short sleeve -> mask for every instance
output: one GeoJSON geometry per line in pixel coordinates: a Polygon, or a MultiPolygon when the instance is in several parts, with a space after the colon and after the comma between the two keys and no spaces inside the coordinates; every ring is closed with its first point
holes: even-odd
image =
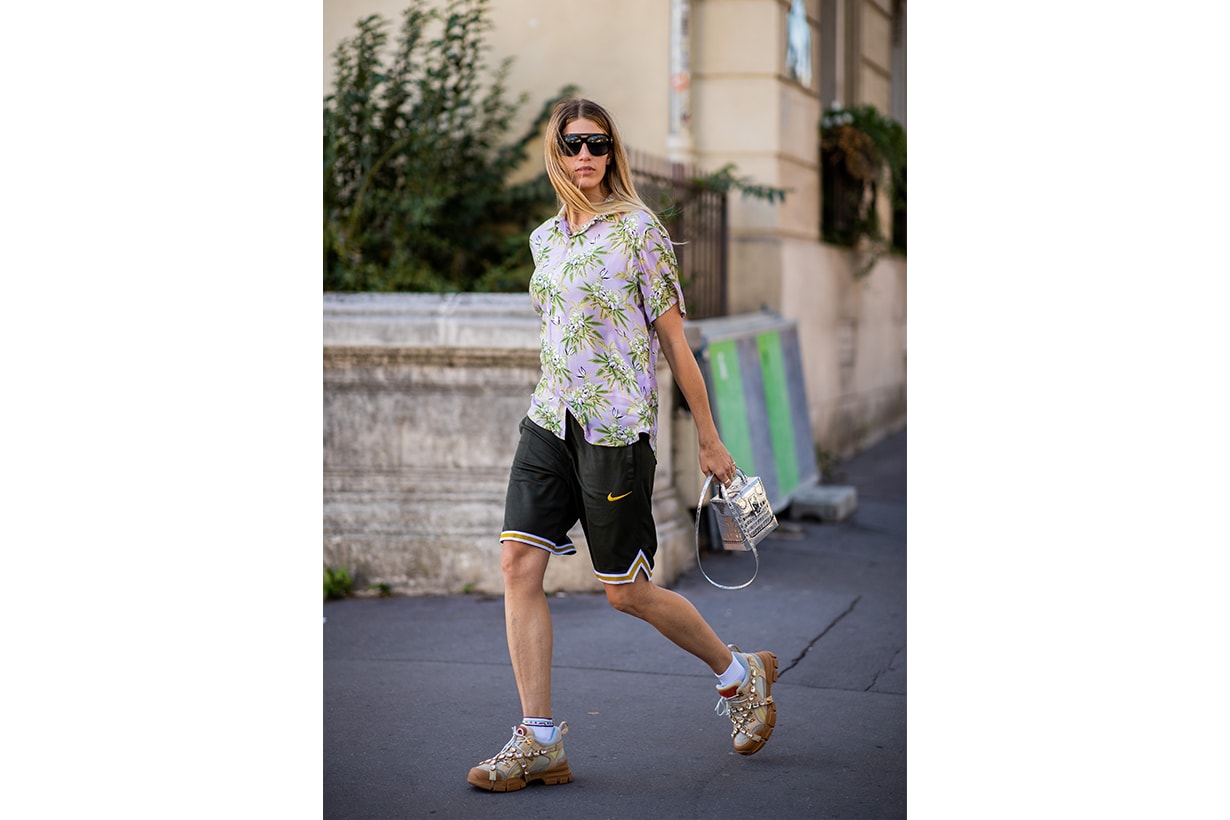
{"type": "Polygon", "coordinates": [[[638,271],[641,297],[647,320],[651,323],[669,310],[671,306],[677,303],[681,313],[687,315],[679,275],[678,263],[669,236],[658,220],[644,213],[645,230],[635,255],[635,267],[638,271]]]}

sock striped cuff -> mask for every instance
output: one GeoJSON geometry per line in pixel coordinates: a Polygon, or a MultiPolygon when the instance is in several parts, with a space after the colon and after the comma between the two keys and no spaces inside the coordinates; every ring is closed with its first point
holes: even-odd
{"type": "Polygon", "coordinates": [[[553,718],[523,717],[522,724],[534,727],[551,728],[555,726],[553,718]]]}

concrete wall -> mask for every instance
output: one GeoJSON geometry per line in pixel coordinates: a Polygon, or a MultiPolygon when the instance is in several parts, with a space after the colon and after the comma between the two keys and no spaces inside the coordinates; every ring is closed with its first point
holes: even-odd
{"type": "MultiPolygon", "coordinates": [[[[539,376],[538,322],[526,295],[357,294],[324,296],[324,564],[357,569],[359,587],[383,583],[402,593],[502,592],[499,537],[508,475],[518,438],[518,426],[539,376]]],[[[672,390],[662,389],[654,505],[659,541],[654,580],[667,585],[695,562],[692,522],[674,490],[672,390]]],[[[603,587],[594,577],[580,527],[572,532],[579,554],[551,560],[546,582],[548,590],[597,591],[603,587]]],[[[664,387],[673,380],[663,358],[659,378],[664,387]]]]}

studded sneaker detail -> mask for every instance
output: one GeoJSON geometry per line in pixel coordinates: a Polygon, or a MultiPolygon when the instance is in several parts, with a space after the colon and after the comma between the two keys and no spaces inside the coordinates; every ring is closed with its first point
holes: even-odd
{"type": "Polygon", "coordinates": [[[777,658],[773,652],[743,653],[734,645],[728,647],[745,663],[749,671],[747,680],[726,690],[718,689],[720,697],[715,711],[720,714],[728,715],[732,722],[732,737],[735,750],[740,754],[749,755],[754,754],[762,748],[773,732],[776,720],[776,705],[770,693],[772,684],[777,680],[777,658]]]}
{"type": "Polygon", "coordinates": [[[565,784],[571,782],[573,778],[564,753],[562,739],[568,730],[568,724],[564,722],[559,725],[558,741],[550,745],[543,745],[536,740],[532,730],[524,725],[514,727],[512,737],[498,754],[480,763],[469,771],[467,782],[484,790],[503,792],[519,790],[534,781],[541,781],[547,785],[565,784]]]}

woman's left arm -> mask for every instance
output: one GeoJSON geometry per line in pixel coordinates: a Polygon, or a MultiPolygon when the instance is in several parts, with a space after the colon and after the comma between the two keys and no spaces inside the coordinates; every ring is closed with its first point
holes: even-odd
{"type": "Polygon", "coordinates": [[[735,464],[733,458],[720,440],[712,414],[703,377],[684,335],[681,313],[677,302],[653,322],[664,355],[690,409],[697,431],[699,447],[699,466],[704,475],[712,473],[726,485],[735,477],[735,464]]]}

